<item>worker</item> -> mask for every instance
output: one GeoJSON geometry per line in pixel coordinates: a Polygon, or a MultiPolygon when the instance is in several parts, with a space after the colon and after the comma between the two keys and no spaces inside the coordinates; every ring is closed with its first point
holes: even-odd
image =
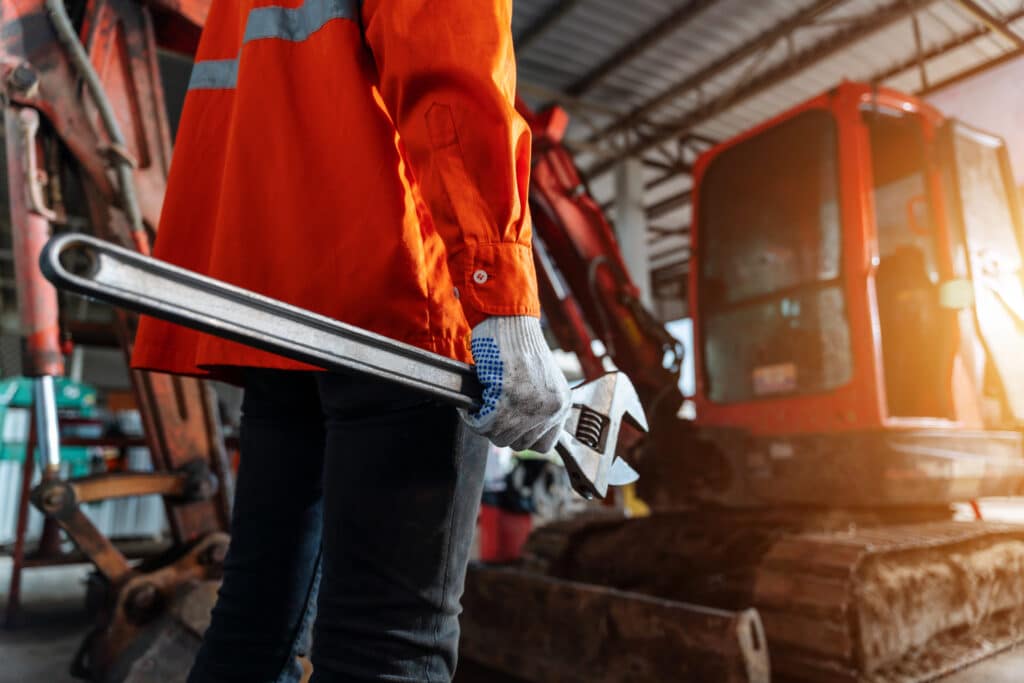
{"type": "Polygon", "coordinates": [[[485,392],[483,408],[460,416],[454,408],[383,381],[330,374],[254,349],[151,319],[141,322],[133,362],[139,368],[232,381],[244,385],[240,462],[223,584],[190,679],[190,683],[298,681],[295,659],[307,624],[313,622],[312,681],[450,681],[456,666],[459,604],[482,487],[488,437],[496,445],[549,451],[569,411],[569,391],[541,333],[527,197],[531,142],[528,127],[514,109],[516,79],[511,34],[512,0],[236,0],[211,3],[187,92],[154,253],[158,258],[460,361],[474,361],[485,392]]]}

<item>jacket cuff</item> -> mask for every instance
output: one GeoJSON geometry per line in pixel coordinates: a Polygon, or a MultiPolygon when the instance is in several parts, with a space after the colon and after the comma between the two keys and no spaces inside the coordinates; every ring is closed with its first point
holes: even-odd
{"type": "Polygon", "coordinates": [[[493,243],[472,245],[462,254],[453,270],[465,316],[470,327],[474,327],[485,319],[492,316],[540,316],[536,277],[531,246],[517,243],[493,243]]]}

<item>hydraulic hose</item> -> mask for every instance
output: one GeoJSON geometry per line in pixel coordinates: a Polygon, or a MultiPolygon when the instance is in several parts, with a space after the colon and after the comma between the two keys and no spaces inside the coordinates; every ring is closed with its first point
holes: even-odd
{"type": "Polygon", "coordinates": [[[110,161],[116,173],[121,206],[128,219],[133,240],[138,251],[144,254],[149,254],[149,243],[136,193],[133,174],[134,163],[126,149],[126,141],[98,74],[94,68],[65,8],[63,0],[45,0],[46,8],[59,40],[67,49],[73,66],[84,81],[110,139],[110,161]]]}

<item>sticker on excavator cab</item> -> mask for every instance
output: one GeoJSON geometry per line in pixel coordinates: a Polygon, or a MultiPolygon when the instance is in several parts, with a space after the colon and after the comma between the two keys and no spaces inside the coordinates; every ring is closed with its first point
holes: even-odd
{"type": "Polygon", "coordinates": [[[752,374],[754,395],[760,396],[793,392],[797,390],[797,368],[795,363],[782,363],[756,367],[752,374]]]}

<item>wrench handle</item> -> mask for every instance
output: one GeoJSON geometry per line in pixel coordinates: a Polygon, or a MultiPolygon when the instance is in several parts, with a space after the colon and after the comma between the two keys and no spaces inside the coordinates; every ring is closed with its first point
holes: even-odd
{"type": "Polygon", "coordinates": [[[67,234],[51,238],[40,255],[40,267],[45,277],[56,286],[127,309],[241,343],[329,371],[369,376],[415,389],[462,408],[473,409],[480,404],[482,390],[472,366],[222,282],[86,235],[67,234]]]}

